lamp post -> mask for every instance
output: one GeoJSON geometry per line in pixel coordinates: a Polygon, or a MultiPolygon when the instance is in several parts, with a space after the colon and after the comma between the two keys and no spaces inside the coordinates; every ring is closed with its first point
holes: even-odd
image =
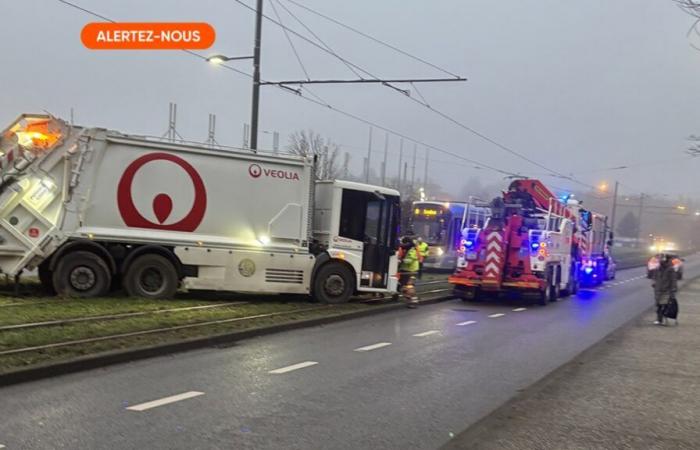
{"type": "Polygon", "coordinates": [[[251,113],[250,147],[253,152],[257,152],[259,109],[260,73],[261,34],[262,30],[262,16],[263,0],[257,0],[255,35],[253,56],[244,56],[230,57],[218,54],[205,59],[212,64],[221,64],[225,62],[238,60],[253,59],[253,83],[251,113]]]}
{"type": "MultiPolygon", "coordinates": [[[[619,182],[615,181],[613,193],[612,198],[612,204],[610,218],[610,223],[609,225],[611,234],[614,234],[616,222],[617,202],[618,198],[619,182]]],[[[602,182],[598,187],[600,191],[604,192],[608,192],[608,185],[606,182],[602,182]]]]}

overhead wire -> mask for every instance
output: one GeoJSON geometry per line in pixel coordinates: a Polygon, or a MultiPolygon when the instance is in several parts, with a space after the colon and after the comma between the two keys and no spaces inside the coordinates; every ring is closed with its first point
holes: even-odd
{"type": "MultiPolygon", "coordinates": [[[[540,168],[560,177],[560,178],[567,179],[577,184],[591,188],[596,188],[590,184],[581,181],[550,168],[527,156],[505,145],[448,115],[448,114],[434,108],[428,104],[412,97],[403,90],[388,83],[382,83],[382,84],[395,90],[417,103],[428,109],[444,119],[452,123],[499,148],[540,168]]],[[[363,72],[375,79],[379,80],[379,78],[362,68],[336,53],[331,52],[297,32],[287,27],[290,32],[303,40],[363,72]]],[[[285,25],[275,20],[264,14],[261,14],[264,18],[278,26],[285,28],[285,25]]],[[[241,0],[233,0],[251,11],[256,12],[256,9],[248,5],[241,0]]]]}
{"type": "MultiPolygon", "coordinates": [[[[272,0],[272,2],[277,2],[280,7],[281,7],[298,23],[327,49],[337,57],[337,53],[322,39],[313,31],[302,21],[282,3],[278,0],[272,0]]],[[[355,69],[351,65],[346,62],[341,60],[344,65],[357,76],[362,79],[364,77],[355,69]]]]}
{"type": "Polygon", "coordinates": [[[453,73],[437,65],[417,56],[403,50],[386,42],[365,33],[338,20],[323,14],[311,8],[301,4],[293,0],[286,0],[289,2],[309,12],[325,19],[377,43],[393,50],[403,55],[420,62],[446,74],[459,79],[459,75],[453,73]]]}
{"type": "MultiPolygon", "coordinates": [[[[307,80],[311,80],[308,72],[302,61],[302,60],[290,36],[286,27],[282,27],[283,32],[301,68],[305,75],[307,80]]],[[[269,2],[272,7],[274,13],[280,23],[283,23],[275,5],[274,0],[269,2]]]]}
{"type": "MultiPolygon", "coordinates": [[[[322,99],[307,89],[304,90],[310,94],[317,98],[313,99],[300,94],[299,97],[307,101],[332,110],[337,113],[365,124],[390,133],[425,147],[473,164],[482,168],[488,169],[501,174],[520,177],[524,174],[501,169],[491,165],[486,164],[417,139],[344,110],[335,107],[322,99]]],[[[107,17],[66,0],[56,0],[61,3],[79,10],[98,18],[114,23],[115,21],[107,17]]],[[[300,34],[266,15],[265,18],[281,27],[286,28],[291,32],[299,37],[324,51],[329,51],[300,34]]],[[[252,79],[252,75],[238,69],[227,64],[218,64],[222,67],[252,79]]],[[[361,68],[343,58],[338,54],[333,55],[351,66],[355,67],[371,76],[374,76],[361,68]]],[[[181,50],[186,53],[196,57],[207,62],[207,58],[195,52],[187,50],[181,50]]],[[[565,175],[557,174],[563,178],[588,186],[590,186],[573,179],[565,175]]],[[[485,139],[500,147],[502,145],[484,135],[480,135],[485,139]]],[[[249,9],[253,9],[239,0],[233,0],[249,9]]],[[[290,93],[284,86],[276,86],[284,92],[290,93]]],[[[386,84],[402,93],[405,91],[386,84]]],[[[429,106],[415,99],[411,99],[425,106],[429,106]]],[[[546,170],[551,171],[550,169],[543,167],[546,170]]]]}
{"type": "MultiPolygon", "coordinates": [[[[300,98],[306,101],[326,108],[346,117],[402,138],[419,145],[453,157],[459,160],[465,161],[493,171],[500,174],[521,176],[521,174],[501,169],[475,160],[407,135],[380,124],[344,110],[338,108],[320,99],[313,99],[306,96],[294,93],[300,98]]],[[[95,17],[114,23],[115,21],[98,13],[92,11],[66,0],[57,0],[58,2],[79,10],[95,17]]],[[[249,78],[253,76],[228,64],[223,63],[216,65],[249,78]]],[[[181,51],[207,62],[207,58],[195,52],[187,50],[181,51]]],[[[283,92],[290,94],[290,91],[280,86],[276,86],[283,92]]],[[[311,93],[308,89],[304,91],[311,93]]]]}

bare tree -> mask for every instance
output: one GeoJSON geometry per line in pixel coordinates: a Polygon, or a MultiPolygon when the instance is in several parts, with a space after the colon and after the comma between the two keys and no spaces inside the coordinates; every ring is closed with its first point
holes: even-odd
{"type": "Polygon", "coordinates": [[[340,171],[339,163],[338,159],[340,147],[329,139],[323,137],[318,133],[312,130],[301,130],[293,132],[289,137],[289,141],[287,148],[289,153],[302,156],[314,156],[316,160],[315,170],[317,179],[322,180],[333,179],[337,177],[340,171]]]}
{"type": "MultiPolygon", "coordinates": [[[[688,36],[695,35],[695,39],[700,37],[700,0],[673,0],[680,8],[696,19],[688,31],[688,36]]],[[[700,47],[696,46],[691,41],[690,45],[695,49],[700,50],[700,47]]]]}

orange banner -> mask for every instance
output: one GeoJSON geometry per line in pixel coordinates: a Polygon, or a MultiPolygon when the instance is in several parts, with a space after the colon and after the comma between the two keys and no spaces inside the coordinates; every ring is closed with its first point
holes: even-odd
{"type": "Polygon", "coordinates": [[[81,33],[81,41],[85,47],[95,50],[198,50],[207,49],[213,45],[216,35],[214,28],[209,24],[201,22],[166,23],[124,23],[95,22],[85,25],[81,33]]]}

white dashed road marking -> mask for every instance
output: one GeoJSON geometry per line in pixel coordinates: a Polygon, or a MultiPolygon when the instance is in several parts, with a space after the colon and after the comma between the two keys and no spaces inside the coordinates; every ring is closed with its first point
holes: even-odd
{"type": "Polygon", "coordinates": [[[499,318],[505,316],[505,314],[501,313],[495,313],[497,314],[492,314],[487,317],[491,318],[499,318]]]}
{"type": "Polygon", "coordinates": [[[455,324],[458,326],[465,326],[477,323],[476,321],[471,320],[469,321],[462,322],[455,324]]]}
{"type": "Polygon", "coordinates": [[[133,411],[143,411],[165,405],[199,396],[204,395],[203,392],[194,391],[191,391],[176,395],[175,395],[152,401],[128,407],[127,409],[133,411]]]}
{"type": "Polygon", "coordinates": [[[439,330],[431,330],[427,331],[419,333],[412,335],[415,337],[423,337],[439,333],[439,330]]]}
{"type": "Polygon", "coordinates": [[[312,366],[318,364],[318,362],[312,361],[303,362],[285,367],[269,371],[268,373],[273,374],[282,374],[301,369],[312,366]]]}
{"type": "Polygon", "coordinates": [[[392,345],[391,343],[387,342],[381,342],[379,343],[358,348],[357,348],[353,351],[360,352],[365,352],[385,347],[392,345]]]}
{"type": "Polygon", "coordinates": [[[525,311],[528,309],[524,307],[519,307],[521,308],[516,308],[511,311],[516,312],[520,312],[525,311]]]}

